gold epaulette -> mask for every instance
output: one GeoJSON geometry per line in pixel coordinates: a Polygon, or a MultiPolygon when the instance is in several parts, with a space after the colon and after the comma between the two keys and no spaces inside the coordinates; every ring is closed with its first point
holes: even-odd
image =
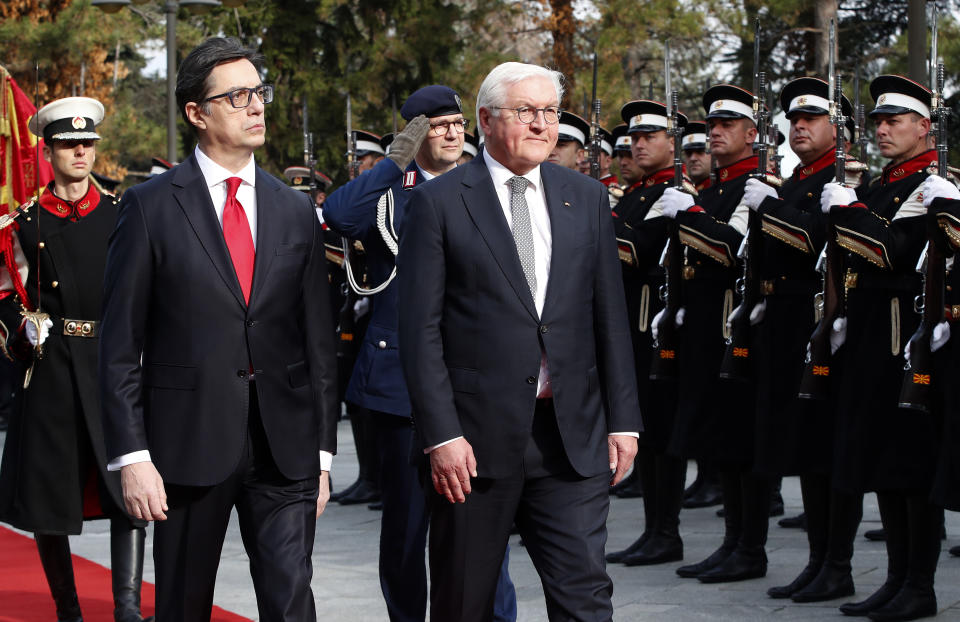
{"type": "Polygon", "coordinates": [[[948,241],[955,249],[960,248],[960,218],[949,212],[939,212],[936,217],[938,225],[945,235],[948,241]]]}

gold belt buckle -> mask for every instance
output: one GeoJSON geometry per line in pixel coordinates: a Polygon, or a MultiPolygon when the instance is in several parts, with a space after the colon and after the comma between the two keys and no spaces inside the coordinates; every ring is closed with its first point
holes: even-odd
{"type": "Polygon", "coordinates": [[[960,305],[951,305],[946,307],[946,311],[947,319],[954,321],[960,319],[960,305]]]}
{"type": "Polygon", "coordinates": [[[69,336],[91,338],[95,336],[96,328],[96,321],[91,321],[65,319],[64,322],[63,334],[69,336]]]}
{"type": "Polygon", "coordinates": [[[774,291],[774,280],[762,280],[761,283],[761,291],[762,295],[767,296],[772,295],[774,291]]]}
{"type": "Polygon", "coordinates": [[[844,285],[846,289],[852,289],[857,287],[858,277],[858,273],[854,272],[853,273],[849,268],[845,274],[844,285]]]}
{"type": "Polygon", "coordinates": [[[684,280],[690,280],[694,279],[695,275],[695,268],[688,265],[683,267],[682,276],[684,280]]]}

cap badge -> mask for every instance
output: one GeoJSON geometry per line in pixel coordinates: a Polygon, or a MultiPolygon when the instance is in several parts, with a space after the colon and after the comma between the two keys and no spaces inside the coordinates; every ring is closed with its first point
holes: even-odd
{"type": "Polygon", "coordinates": [[[75,116],[72,121],[72,126],[76,129],[86,129],[86,119],[79,116],[75,116]]]}
{"type": "Polygon", "coordinates": [[[881,94],[877,101],[877,104],[880,105],[884,104],[886,100],[886,93],[882,95],[881,94]]]}
{"type": "Polygon", "coordinates": [[[797,101],[797,105],[800,106],[806,105],[807,101],[807,97],[805,96],[800,96],[797,101]]]}
{"type": "Polygon", "coordinates": [[[296,176],[298,177],[294,177],[293,182],[294,185],[299,185],[303,182],[302,177],[296,176]]]}
{"type": "Polygon", "coordinates": [[[458,94],[454,93],[454,98],[456,102],[457,108],[462,111],[462,104],[460,96],[458,94]]]}
{"type": "Polygon", "coordinates": [[[722,108],[724,102],[721,98],[721,100],[716,100],[711,108],[716,109],[722,108]]]}

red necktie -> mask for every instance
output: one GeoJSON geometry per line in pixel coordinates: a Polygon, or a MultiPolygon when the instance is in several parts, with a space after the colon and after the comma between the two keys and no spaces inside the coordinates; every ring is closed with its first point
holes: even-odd
{"type": "Polygon", "coordinates": [[[249,299],[254,267],[255,249],[249,224],[243,208],[236,197],[237,190],[242,181],[239,177],[231,177],[226,180],[227,190],[227,197],[223,214],[223,231],[226,244],[232,259],[245,301],[249,304],[249,299]]]}

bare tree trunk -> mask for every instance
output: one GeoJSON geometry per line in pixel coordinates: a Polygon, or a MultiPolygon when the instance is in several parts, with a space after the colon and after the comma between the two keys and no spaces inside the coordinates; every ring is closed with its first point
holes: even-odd
{"type": "Polygon", "coordinates": [[[574,34],[576,30],[576,21],[573,14],[572,0],[549,0],[552,14],[548,21],[548,27],[553,37],[553,50],[552,59],[555,69],[564,74],[567,83],[564,100],[560,105],[564,108],[570,108],[571,98],[576,88],[575,74],[576,66],[574,44],[574,34]]]}
{"type": "Polygon", "coordinates": [[[818,30],[814,36],[813,57],[813,63],[814,75],[827,77],[829,58],[829,27],[831,19],[837,19],[837,0],[815,0],[813,13],[814,21],[814,28],[818,30]]]}

